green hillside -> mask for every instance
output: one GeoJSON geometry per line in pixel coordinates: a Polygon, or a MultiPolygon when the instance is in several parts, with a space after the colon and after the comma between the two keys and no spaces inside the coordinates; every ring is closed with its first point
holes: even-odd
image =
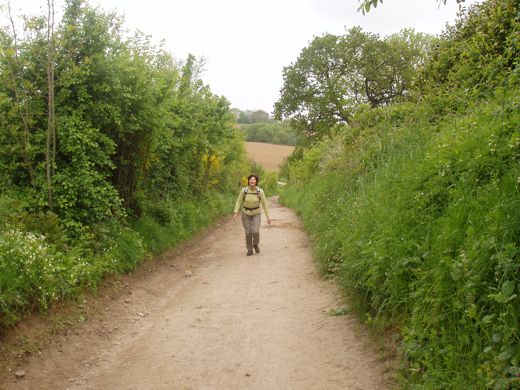
{"type": "MultiPolygon", "coordinates": [[[[402,387],[432,389],[511,389],[520,387],[520,131],[520,9],[517,0],[489,0],[465,13],[437,39],[433,41],[404,94],[386,104],[351,104],[345,121],[335,120],[332,127],[324,128],[332,120],[321,117],[323,126],[314,133],[311,145],[293,156],[284,170],[289,175],[289,184],[281,200],[298,211],[312,235],[315,253],[323,271],[337,278],[353,306],[367,322],[392,329],[397,333],[402,361],[402,387]]],[[[290,117],[287,102],[290,95],[284,94],[278,103],[280,115],[290,117]]],[[[292,69],[286,69],[285,91],[290,90],[292,69]]],[[[350,42],[353,35],[350,31],[344,40],[350,42]]],[[[361,73],[369,81],[373,75],[361,73]]]]}

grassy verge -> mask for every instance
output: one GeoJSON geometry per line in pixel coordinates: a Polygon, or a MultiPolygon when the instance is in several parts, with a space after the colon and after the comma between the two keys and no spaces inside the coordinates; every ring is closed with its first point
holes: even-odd
{"type": "MultiPolygon", "coordinates": [[[[105,276],[131,271],[144,259],[173,247],[207,226],[219,216],[229,213],[233,206],[235,194],[224,195],[214,192],[208,192],[205,196],[190,200],[168,201],[147,205],[142,217],[124,225],[118,221],[108,224],[92,226],[73,239],[68,238],[60,228],[56,217],[51,214],[37,216],[11,211],[11,215],[17,215],[4,225],[0,233],[0,330],[8,328],[20,320],[26,313],[37,310],[44,311],[55,302],[68,297],[73,297],[86,288],[95,289],[105,276]]],[[[22,209],[24,205],[17,205],[15,198],[4,194],[0,203],[22,209]]]]}
{"type": "Polygon", "coordinates": [[[404,360],[403,385],[415,388],[513,388],[520,385],[520,300],[517,295],[520,287],[520,103],[518,91],[500,91],[486,102],[465,102],[463,107],[457,106],[456,96],[433,100],[417,106],[403,105],[358,113],[355,129],[318,144],[289,169],[292,182],[280,199],[298,211],[312,235],[316,254],[323,270],[335,274],[358,310],[369,321],[378,321],[399,329],[403,340],[401,350],[404,360]]]}

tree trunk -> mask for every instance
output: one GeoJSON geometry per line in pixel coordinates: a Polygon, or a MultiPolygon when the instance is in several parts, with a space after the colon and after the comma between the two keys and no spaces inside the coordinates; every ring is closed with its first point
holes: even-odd
{"type": "Polygon", "coordinates": [[[48,206],[51,211],[53,208],[53,185],[52,181],[54,170],[56,149],[55,134],[55,120],[54,85],[54,0],[47,0],[48,8],[48,15],[47,38],[48,42],[47,65],[48,97],[48,113],[47,132],[46,155],[46,173],[48,197],[48,206]]]}

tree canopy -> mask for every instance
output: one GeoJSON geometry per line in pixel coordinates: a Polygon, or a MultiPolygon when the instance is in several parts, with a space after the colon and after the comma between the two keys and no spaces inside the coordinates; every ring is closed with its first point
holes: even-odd
{"type": "Polygon", "coordinates": [[[202,193],[211,185],[223,184],[217,166],[230,153],[236,138],[228,100],[215,94],[200,79],[201,62],[191,55],[184,61],[176,60],[161,48],[151,44],[150,38],[140,32],[128,37],[122,29],[122,18],[91,7],[83,0],[67,0],[62,19],[53,34],[52,54],[49,44],[47,21],[42,17],[27,19],[24,32],[0,30],[0,174],[5,189],[14,188],[31,193],[26,198],[32,210],[53,211],[70,223],[80,225],[109,219],[122,212],[139,215],[143,205],[141,199],[162,197],[169,198],[202,193]],[[52,78],[55,97],[55,147],[50,164],[46,135],[48,124],[49,74],[44,70],[51,54],[55,72],[52,78]],[[52,188],[54,204],[50,203],[47,193],[52,188]],[[53,168],[46,173],[46,166],[53,168]]]}
{"type": "Polygon", "coordinates": [[[247,124],[267,122],[271,120],[269,113],[262,110],[247,110],[243,111],[239,109],[234,108],[230,110],[235,114],[237,119],[237,123],[242,124],[247,124]]]}
{"type": "MultiPolygon", "coordinates": [[[[372,7],[377,7],[379,3],[383,4],[383,0],[358,0],[360,1],[360,5],[358,9],[360,11],[364,14],[368,12],[369,12],[372,7]]],[[[448,0],[435,0],[439,3],[441,3],[446,4],[448,0]]],[[[455,0],[458,4],[466,2],[465,1],[465,0],[455,0]]]]}
{"type": "Polygon", "coordinates": [[[425,34],[417,33],[412,30],[406,30],[383,39],[376,34],[363,32],[360,27],[354,27],[341,36],[328,34],[314,38],[308,46],[304,48],[295,62],[283,69],[284,84],[280,92],[280,98],[275,104],[275,119],[289,119],[296,131],[310,139],[318,139],[330,133],[337,125],[348,124],[355,108],[361,104],[368,104],[372,107],[377,107],[405,99],[416,76],[418,67],[422,64],[430,48],[433,38],[425,34]]]}

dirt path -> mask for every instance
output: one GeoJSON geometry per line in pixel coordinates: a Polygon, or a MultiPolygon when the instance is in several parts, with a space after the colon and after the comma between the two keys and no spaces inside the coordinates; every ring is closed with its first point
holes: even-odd
{"type": "Polygon", "coordinates": [[[246,258],[241,224],[228,219],[218,224],[182,250],[159,259],[154,269],[143,270],[122,283],[111,297],[100,299],[98,312],[72,333],[56,337],[54,344],[24,359],[22,366],[14,367],[0,388],[11,389],[385,389],[389,387],[385,374],[385,366],[351,315],[335,316],[330,313],[341,305],[332,282],[321,279],[311,258],[306,237],[294,212],[280,206],[271,198],[273,223],[269,227],[262,221],[260,254],[246,258]],[[25,370],[23,379],[15,379],[15,370],[25,370]]]}

